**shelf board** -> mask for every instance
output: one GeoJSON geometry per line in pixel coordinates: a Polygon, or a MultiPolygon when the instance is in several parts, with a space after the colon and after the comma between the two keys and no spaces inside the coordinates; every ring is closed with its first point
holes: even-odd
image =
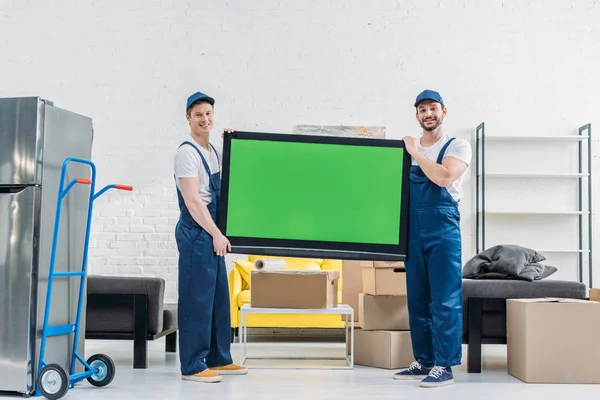
{"type": "MultiPolygon", "coordinates": [[[[573,253],[571,254],[585,253],[589,252],[589,250],[575,249],[547,249],[539,248],[532,246],[522,245],[522,247],[532,249],[540,253],[573,253]]],[[[491,246],[487,246],[487,248],[494,247],[494,245],[489,245],[491,246]]]]}
{"type": "Polygon", "coordinates": [[[587,173],[485,173],[485,175],[479,172],[479,176],[483,176],[487,178],[550,178],[571,178],[586,177],[590,175],[587,173]]]}
{"type": "Polygon", "coordinates": [[[504,135],[485,135],[483,140],[500,141],[508,141],[512,140],[521,141],[533,141],[537,140],[552,141],[577,141],[587,139],[590,137],[587,135],[580,135],[544,136],[540,135],[528,136],[504,135]]]}
{"type": "Polygon", "coordinates": [[[552,249],[554,250],[546,249],[535,249],[540,253],[585,253],[589,252],[589,250],[571,249],[552,249]]]}
{"type": "Polygon", "coordinates": [[[535,210],[537,211],[485,211],[485,214],[508,215],[586,215],[590,213],[586,211],[543,211],[535,210]]]}

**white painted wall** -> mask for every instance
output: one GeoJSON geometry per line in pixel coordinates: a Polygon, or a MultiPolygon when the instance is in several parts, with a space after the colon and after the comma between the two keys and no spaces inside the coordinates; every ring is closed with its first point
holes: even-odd
{"type": "MultiPolygon", "coordinates": [[[[487,134],[574,135],[579,126],[589,122],[600,132],[600,30],[600,4],[590,0],[517,1],[433,0],[390,1],[293,0],[166,1],[0,0],[0,97],[39,95],[65,108],[93,117],[95,129],[93,160],[98,164],[99,184],[123,183],[135,186],[134,194],[111,193],[96,205],[90,264],[92,274],[163,276],[168,281],[167,300],[176,300],[177,254],[172,232],[178,215],[172,175],[172,156],[188,130],[184,115],[185,98],[197,89],[217,97],[215,138],[224,127],[248,130],[290,132],[296,124],[353,125],[386,125],[389,139],[420,133],[412,105],[415,95],[425,87],[441,91],[449,110],[445,125],[450,134],[474,141],[474,128],[485,121],[487,134]]],[[[564,185],[543,187],[538,181],[522,184],[506,181],[489,185],[488,205],[513,207],[515,198],[538,199],[540,209],[561,198],[573,206],[575,199],[564,185]]],[[[560,147],[552,147],[550,159],[513,143],[498,147],[488,166],[489,170],[553,170],[558,159],[574,162],[560,147]]],[[[540,217],[527,224],[530,233],[521,234],[521,241],[540,248],[569,246],[577,231],[565,229],[570,223],[540,217]]],[[[465,182],[467,196],[461,204],[465,261],[474,255],[474,167],[465,182]]],[[[572,255],[556,259],[560,278],[575,279],[572,255]]],[[[489,238],[506,229],[507,218],[493,224],[489,217],[489,238]]],[[[594,164],[598,173],[598,151],[594,148],[594,164]]],[[[497,240],[507,241],[518,237],[509,234],[497,240]]],[[[600,281],[600,268],[596,268],[595,281],[600,281]]]]}

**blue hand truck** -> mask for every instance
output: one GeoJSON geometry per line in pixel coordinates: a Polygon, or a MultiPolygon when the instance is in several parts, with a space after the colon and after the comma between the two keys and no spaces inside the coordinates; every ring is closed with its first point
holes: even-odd
{"type": "Polygon", "coordinates": [[[131,191],[133,187],[125,185],[114,184],[108,185],[95,194],[96,167],[92,161],[70,157],[65,160],[62,167],[55,220],[45,308],[38,369],[37,385],[35,396],[43,396],[50,400],[60,399],[78,382],[86,379],[94,386],[100,387],[108,385],[114,378],[115,366],[111,358],[103,354],[94,354],[85,361],[77,351],[81,313],[87,267],[87,260],[93,201],[109,189],[114,189],[131,191]],[[91,185],[88,207],[88,213],[83,255],[82,268],[81,272],[55,272],[54,269],[62,203],[64,197],[75,184],[82,184],[91,185]],[[53,284],[53,279],[59,277],[80,277],[80,282],[76,320],[74,324],[48,326],[53,284]],[[47,337],[69,334],[74,333],[73,347],[70,366],[70,371],[69,375],[60,364],[47,364],[44,358],[47,337]],[[81,178],[73,179],[65,188],[64,184],[67,166],[71,162],[87,164],[91,167],[92,179],[81,178]],[[75,374],[76,359],[83,364],[85,371],[81,373],[75,374]]]}

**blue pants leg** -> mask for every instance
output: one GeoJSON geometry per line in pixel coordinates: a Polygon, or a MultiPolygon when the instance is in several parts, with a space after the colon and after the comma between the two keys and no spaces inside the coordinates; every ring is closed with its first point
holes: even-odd
{"type": "Polygon", "coordinates": [[[434,364],[434,354],[432,344],[432,326],[431,317],[429,279],[424,256],[424,245],[421,239],[419,220],[421,216],[419,211],[411,211],[409,219],[409,234],[407,256],[405,263],[407,286],[407,295],[410,331],[414,359],[426,367],[432,367],[434,364]]]}
{"type": "Polygon", "coordinates": [[[178,310],[179,350],[182,375],[190,375],[203,371],[208,367],[206,359],[211,349],[213,338],[213,330],[219,335],[215,337],[217,351],[212,357],[217,360],[229,361],[228,345],[223,344],[220,336],[226,336],[229,343],[229,332],[223,333],[229,317],[229,309],[228,304],[223,315],[223,275],[225,280],[225,288],[228,292],[224,262],[219,263],[212,246],[212,237],[199,227],[192,227],[179,223],[175,232],[179,253],[179,293],[178,310]]]}
{"type": "Polygon", "coordinates": [[[227,277],[227,272],[224,257],[219,257],[215,256],[218,260],[218,264],[216,284],[211,328],[211,336],[210,349],[206,359],[206,364],[211,367],[227,365],[232,363],[230,348],[231,346],[231,323],[230,306],[229,289],[227,277]]]}
{"type": "Polygon", "coordinates": [[[442,208],[435,211],[439,214],[435,222],[436,228],[435,232],[426,228],[425,232],[432,232],[426,239],[425,254],[425,261],[429,274],[429,284],[431,295],[432,335],[435,363],[437,365],[447,367],[461,364],[463,327],[462,312],[462,269],[461,242],[458,211],[454,208],[442,208]]]}

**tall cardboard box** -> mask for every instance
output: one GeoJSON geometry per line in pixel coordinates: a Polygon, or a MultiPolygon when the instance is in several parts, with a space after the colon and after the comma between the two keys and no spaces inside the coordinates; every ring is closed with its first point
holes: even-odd
{"type": "Polygon", "coordinates": [[[375,261],[372,266],[362,265],[363,292],[372,295],[406,295],[406,275],[403,262],[398,262],[390,263],[375,261]]]}
{"type": "Polygon", "coordinates": [[[577,299],[538,298],[540,299],[507,299],[507,356],[509,374],[527,383],[600,383],[600,369],[598,365],[600,358],[600,347],[598,343],[600,328],[600,302],[577,299]]]}
{"type": "Polygon", "coordinates": [[[412,350],[412,343],[409,331],[367,331],[360,329],[355,329],[354,336],[354,362],[358,365],[389,369],[406,368],[414,361],[412,350]]]}
{"type": "MultiPolygon", "coordinates": [[[[341,277],[342,291],[342,302],[348,305],[354,309],[354,321],[358,322],[358,299],[359,295],[362,291],[362,266],[373,266],[373,261],[365,261],[343,260],[342,263],[342,273],[341,277]]],[[[342,320],[345,320],[345,316],[341,316],[342,320]]]]}
{"type": "Polygon", "coordinates": [[[600,289],[598,288],[590,288],[590,290],[589,297],[591,301],[600,301],[600,289]]]}
{"type": "Polygon", "coordinates": [[[387,330],[391,331],[402,330],[409,330],[409,319],[407,301],[407,296],[402,296],[380,295],[376,296],[368,294],[362,293],[359,296],[359,326],[364,330],[387,330]]]}
{"type": "Polygon", "coordinates": [[[250,303],[253,308],[283,308],[316,309],[336,307],[338,303],[338,289],[339,271],[329,270],[303,270],[297,271],[289,270],[281,271],[252,271],[251,278],[251,296],[250,303]]]}

